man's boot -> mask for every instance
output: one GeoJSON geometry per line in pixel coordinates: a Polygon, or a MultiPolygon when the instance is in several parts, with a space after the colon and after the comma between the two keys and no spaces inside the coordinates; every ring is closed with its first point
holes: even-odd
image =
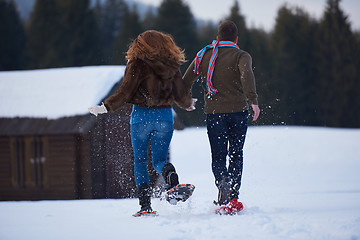
{"type": "Polygon", "coordinates": [[[219,190],[218,197],[218,199],[217,204],[221,205],[225,205],[229,203],[230,201],[231,192],[231,188],[230,179],[227,177],[226,177],[221,180],[221,181],[216,183],[217,186],[219,190]]]}

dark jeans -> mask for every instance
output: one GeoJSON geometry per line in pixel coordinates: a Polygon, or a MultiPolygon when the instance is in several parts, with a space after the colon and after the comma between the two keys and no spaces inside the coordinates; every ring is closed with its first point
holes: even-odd
{"type": "Polygon", "coordinates": [[[237,198],[241,184],[241,180],[243,167],[243,148],[247,131],[249,112],[244,110],[243,112],[214,114],[207,114],[206,123],[207,121],[207,132],[211,148],[212,162],[212,169],[215,179],[217,185],[224,177],[229,177],[232,189],[232,198],[237,198]],[[227,155],[229,158],[229,163],[227,168],[227,155]]]}

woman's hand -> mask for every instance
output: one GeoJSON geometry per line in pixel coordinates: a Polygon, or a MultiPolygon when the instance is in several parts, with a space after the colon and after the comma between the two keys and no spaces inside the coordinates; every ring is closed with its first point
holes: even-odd
{"type": "Polygon", "coordinates": [[[196,98],[192,98],[192,105],[188,108],[185,109],[188,111],[192,111],[196,109],[195,107],[197,100],[196,98]]]}

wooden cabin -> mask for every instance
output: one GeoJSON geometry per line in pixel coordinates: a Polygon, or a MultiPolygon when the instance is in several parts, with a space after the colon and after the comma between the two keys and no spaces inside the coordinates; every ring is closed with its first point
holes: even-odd
{"type": "MultiPolygon", "coordinates": [[[[100,115],[96,117],[89,114],[86,108],[100,103],[119,87],[124,71],[124,66],[108,66],[106,67],[91,67],[5,72],[0,73],[0,200],[33,200],[56,199],[111,198],[126,198],[135,196],[135,184],[133,172],[133,154],[131,144],[129,120],[132,106],[128,105],[116,113],[100,115]]],[[[155,185],[160,178],[152,168],[150,176],[151,184],[155,185]]],[[[179,120],[175,119],[175,129],[183,128],[179,120]]]]}

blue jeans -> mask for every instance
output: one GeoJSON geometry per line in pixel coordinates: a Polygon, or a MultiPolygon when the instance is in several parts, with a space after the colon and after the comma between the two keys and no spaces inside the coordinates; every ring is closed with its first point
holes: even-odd
{"type": "Polygon", "coordinates": [[[139,189],[141,184],[145,183],[149,184],[149,178],[147,165],[148,159],[148,151],[150,142],[151,142],[152,156],[152,161],[154,169],[160,174],[163,168],[167,161],[168,151],[174,130],[172,122],[168,121],[158,121],[148,121],[131,124],[131,136],[132,144],[134,152],[134,172],[136,184],[139,189]]]}
{"type": "Polygon", "coordinates": [[[231,113],[207,114],[206,120],[207,124],[207,131],[211,149],[212,161],[212,169],[215,179],[217,185],[222,179],[226,177],[230,179],[232,190],[232,198],[237,198],[239,193],[243,168],[243,149],[248,125],[249,111],[242,111],[244,112],[231,113]],[[227,158],[229,155],[229,161],[228,168],[226,164],[227,158]]]}

